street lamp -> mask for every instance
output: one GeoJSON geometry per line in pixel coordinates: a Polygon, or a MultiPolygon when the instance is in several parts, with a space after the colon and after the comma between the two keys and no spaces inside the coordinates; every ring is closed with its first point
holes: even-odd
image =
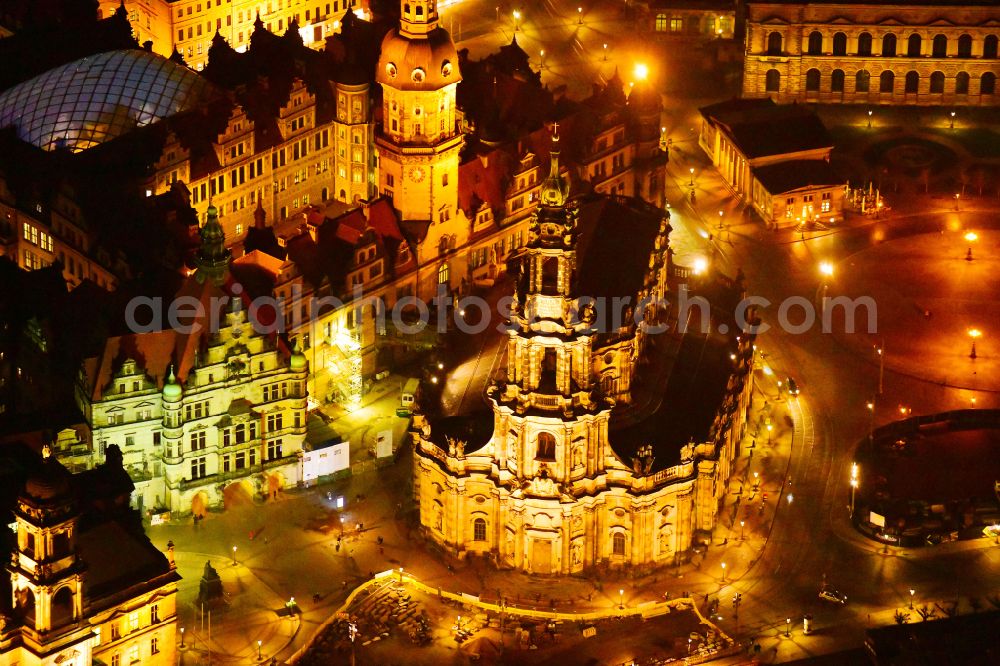
{"type": "Polygon", "coordinates": [[[644,63],[637,63],[634,67],[634,75],[636,79],[641,81],[647,79],[649,73],[648,66],[644,63]]]}
{"type": "Polygon", "coordinates": [[[577,6],[578,18],[578,23],[579,25],[583,25],[582,14],[582,7],[577,6]]]}
{"type": "Polygon", "coordinates": [[[759,473],[755,471],[753,474],[754,478],[754,489],[756,490],[759,484],[759,473]]]}
{"type": "Polygon", "coordinates": [[[742,542],[744,539],[744,531],[745,521],[741,519],[740,523],[741,529],[741,535],[740,537],[742,542]]]}
{"type": "Polygon", "coordinates": [[[790,618],[786,618],[786,638],[790,637],[790,626],[791,620],[790,618]]]}
{"type": "Polygon", "coordinates": [[[872,126],[872,118],[873,112],[870,108],[867,112],[867,116],[868,118],[867,123],[867,127],[870,129],[872,126]]]}
{"type": "Polygon", "coordinates": [[[853,517],[855,510],[855,496],[856,490],[859,484],[859,471],[857,463],[852,463],[850,483],[851,487],[851,517],[853,517]]]}
{"type": "Polygon", "coordinates": [[[261,651],[262,641],[258,639],[257,642],[257,657],[258,661],[262,661],[262,655],[261,651]]]}
{"type": "Polygon", "coordinates": [[[233,545],[235,546],[232,546],[232,560],[233,566],[237,566],[236,554],[237,550],[237,546],[233,545]]]}
{"type": "Polygon", "coordinates": [[[619,589],[619,596],[620,598],[619,609],[622,610],[624,609],[623,598],[623,589],[619,589]]]}
{"type": "Polygon", "coordinates": [[[540,68],[543,69],[545,65],[544,60],[545,52],[543,48],[540,52],[540,68]]]}
{"type": "Polygon", "coordinates": [[[883,391],[884,369],[884,344],[881,346],[876,346],[875,349],[879,359],[879,379],[878,394],[882,395],[883,391]]]}
{"type": "Polygon", "coordinates": [[[912,610],[913,608],[913,599],[915,592],[913,588],[909,589],[910,600],[909,605],[909,609],[912,610]]]}
{"type": "Polygon", "coordinates": [[[608,57],[607,54],[608,44],[604,42],[603,47],[603,61],[607,61],[608,57]]]}
{"type": "Polygon", "coordinates": [[[766,427],[767,428],[768,436],[768,443],[770,446],[772,439],[773,424],[768,423],[766,427]]]}
{"type": "Polygon", "coordinates": [[[723,221],[724,217],[724,213],[723,209],[718,211],[719,217],[719,224],[718,229],[721,230],[724,228],[723,221]]]}
{"type": "Polygon", "coordinates": [[[689,170],[690,176],[689,186],[692,187],[694,186],[694,172],[695,170],[692,166],[689,170]]]}
{"type": "Polygon", "coordinates": [[[869,411],[870,415],[869,434],[869,443],[873,442],[874,416],[875,403],[874,400],[868,402],[866,406],[869,411]]]}
{"type": "Polygon", "coordinates": [[[181,643],[180,648],[183,649],[185,648],[184,636],[185,628],[181,626],[180,630],[181,638],[181,643]]]}
{"type": "Polygon", "coordinates": [[[722,561],[721,565],[722,575],[722,580],[723,584],[725,582],[726,570],[726,563],[722,561]]]}
{"type": "Polygon", "coordinates": [[[950,112],[950,129],[954,129],[954,125],[956,113],[954,110],[950,112]]]}
{"type": "Polygon", "coordinates": [[[398,579],[401,584],[403,581],[403,568],[401,565],[398,570],[398,579]]]}
{"type": "Polygon", "coordinates": [[[518,10],[514,10],[512,14],[514,21],[514,30],[516,33],[519,29],[519,22],[522,16],[521,12],[518,10]]]}
{"type": "Polygon", "coordinates": [[[976,344],[976,340],[982,335],[982,330],[975,328],[970,328],[967,332],[969,336],[972,340],[970,353],[969,357],[974,360],[977,358],[976,344]]]}
{"type": "Polygon", "coordinates": [[[819,269],[821,274],[827,277],[832,277],[834,273],[834,267],[832,263],[827,261],[820,262],[819,269]]]}
{"type": "Polygon", "coordinates": [[[967,253],[965,257],[965,261],[973,261],[973,253],[971,244],[975,242],[978,238],[978,235],[974,231],[969,231],[964,235],[964,239],[970,244],[967,249],[967,253]]]}

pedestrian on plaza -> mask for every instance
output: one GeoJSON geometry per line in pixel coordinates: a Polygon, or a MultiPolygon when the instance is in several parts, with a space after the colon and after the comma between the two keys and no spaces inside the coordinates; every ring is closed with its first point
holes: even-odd
{"type": "Polygon", "coordinates": [[[339,551],[341,547],[341,542],[340,544],[339,538],[338,540],[335,547],[336,552],[340,552],[339,551]]]}

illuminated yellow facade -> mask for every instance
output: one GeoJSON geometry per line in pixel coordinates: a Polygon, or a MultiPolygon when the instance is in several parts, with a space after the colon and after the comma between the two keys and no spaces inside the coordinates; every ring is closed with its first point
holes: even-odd
{"type": "MultiPolygon", "coordinates": [[[[359,0],[125,0],[125,6],[133,32],[140,44],[152,40],[154,52],[168,56],[176,49],[193,69],[202,70],[207,63],[208,51],[213,37],[218,31],[235,49],[243,51],[249,44],[255,20],[259,14],[267,30],[281,35],[294,21],[306,45],[318,48],[323,47],[326,37],[337,31],[345,12],[358,10],[359,0]]],[[[99,10],[102,17],[111,16],[120,5],[120,0],[101,0],[99,10]]]]}
{"type": "MultiPolygon", "coordinates": [[[[428,537],[461,558],[471,554],[488,557],[501,566],[536,574],[569,574],[600,566],[633,567],[673,564],[694,543],[696,533],[713,529],[743,429],[751,382],[745,380],[750,349],[746,339],[739,346],[737,365],[708,440],[683,446],[678,464],[654,472],[654,448],[644,444],[628,455],[613,447],[618,433],[609,428],[614,407],[632,403],[632,382],[650,342],[642,327],[627,321],[609,332],[597,333],[593,327],[595,313],[579,290],[585,265],[593,270],[578,229],[582,219],[575,202],[567,202],[568,184],[559,175],[558,152],[553,151],[552,172],[541,189],[541,204],[530,221],[528,242],[518,255],[518,271],[508,333],[506,374],[489,388],[492,435],[480,433],[472,418],[415,419],[414,490],[423,530],[428,537]]],[[[667,259],[669,226],[665,217],[653,217],[634,226],[651,246],[649,256],[637,258],[643,270],[636,302],[665,295],[670,264],[667,259]]],[[[615,217],[616,233],[625,220],[615,217]]]]}
{"type": "Polygon", "coordinates": [[[177,663],[177,575],[171,554],[167,560],[141,535],[132,534],[112,520],[84,526],[64,469],[50,458],[41,473],[29,479],[15,509],[17,532],[16,550],[9,566],[13,595],[12,617],[0,616],[0,663],[24,666],[90,666],[94,664],[116,665],[141,663],[153,666],[172,666],[177,663]],[[118,560],[115,553],[119,553],[131,561],[118,560]]]}
{"type": "Polygon", "coordinates": [[[382,194],[392,199],[404,222],[421,222],[429,225],[418,247],[418,263],[426,267],[424,281],[430,288],[417,284],[418,293],[432,295],[436,284],[453,285],[451,274],[437,275],[445,255],[466,244],[470,226],[457,209],[459,158],[464,139],[459,127],[456,105],[456,90],[461,77],[456,49],[449,34],[439,26],[435,0],[403,0],[401,11],[401,26],[388,32],[383,42],[375,75],[383,90],[383,120],[375,138],[379,161],[379,188],[382,194]]]}

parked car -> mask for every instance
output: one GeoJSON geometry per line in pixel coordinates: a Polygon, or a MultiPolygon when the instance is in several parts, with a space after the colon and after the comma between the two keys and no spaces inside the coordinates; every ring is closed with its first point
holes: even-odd
{"type": "Polygon", "coordinates": [[[833,603],[846,604],[847,598],[845,595],[832,588],[824,588],[819,593],[819,598],[833,603]]]}
{"type": "Polygon", "coordinates": [[[788,377],[786,381],[788,392],[789,395],[795,397],[799,395],[799,389],[795,380],[790,377],[788,377]]]}

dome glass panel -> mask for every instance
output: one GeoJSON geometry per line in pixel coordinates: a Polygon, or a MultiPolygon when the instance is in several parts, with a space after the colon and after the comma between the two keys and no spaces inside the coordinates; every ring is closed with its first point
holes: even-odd
{"type": "Polygon", "coordinates": [[[46,150],[63,147],[74,152],[78,152],[191,108],[199,102],[208,84],[197,74],[185,67],[158,55],[142,50],[123,50],[98,54],[60,66],[22,83],[0,94],[0,127],[15,127],[20,139],[46,150]]]}

